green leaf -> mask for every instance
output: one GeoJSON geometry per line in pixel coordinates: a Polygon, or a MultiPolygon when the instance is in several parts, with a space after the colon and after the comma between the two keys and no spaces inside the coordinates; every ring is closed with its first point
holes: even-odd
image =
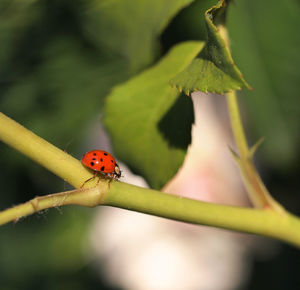
{"type": "Polygon", "coordinates": [[[226,43],[221,34],[225,34],[223,23],[225,18],[226,8],[226,1],[221,1],[216,5],[205,12],[205,17],[207,32],[207,42],[205,47],[197,59],[196,59],[184,70],[177,75],[171,80],[171,84],[180,90],[188,94],[195,91],[209,92],[223,94],[230,91],[240,89],[243,87],[251,88],[243,78],[241,73],[233,61],[226,43]],[[218,22],[218,26],[214,25],[218,22]]]}
{"type": "Polygon", "coordinates": [[[96,43],[101,47],[106,46],[108,49],[125,57],[128,62],[132,72],[138,71],[153,62],[159,47],[158,37],[172,18],[184,7],[194,1],[192,0],[154,0],[150,1],[142,0],[120,0],[112,1],[108,0],[104,1],[94,0],[90,6],[86,11],[86,24],[85,28],[92,41],[96,43]]]}
{"type": "Polygon", "coordinates": [[[136,172],[142,175],[153,188],[161,188],[178,170],[184,159],[186,149],[191,140],[191,128],[194,118],[192,103],[191,99],[180,94],[169,86],[169,79],[185,68],[205,45],[201,42],[188,42],[175,46],[158,64],[125,83],[116,87],[108,97],[106,101],[104,122],[111,135],[117,157],[126,163],[136,172]]]}

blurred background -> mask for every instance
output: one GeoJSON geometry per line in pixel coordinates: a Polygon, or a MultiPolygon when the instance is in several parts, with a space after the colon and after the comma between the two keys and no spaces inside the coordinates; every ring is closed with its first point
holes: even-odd
{"type": "MultiPolygon", "coordinates": [[[[134,1],[0,0],[0,110],[37,134],[77,158],[90,149],[103,148],[113,152],[109,137],[101,125],[102,109],[105,98],[112,88],[152,65],[175,44],[187,40],[205,40],[203,14],[215,1],[195,1],[180,11],[173,14],[160,31],[155,25],[160,14],[173,1],[134,1]]],[[[105,208],[91,209],[76,207],[66,207],[46,211],[0,228],[0,289],[208,289],[296,289],[299,282],[300,253],[294,247],[271,240],[203,227],[197,227],[118,209],[105,208]]],[[[274,197],[292,213],[300,215],[299,188],[299,145],[300,93],[299,70],[300,66],[299,1],[239,0],[231,4],[227,17],[233,58],[254,90],[250,92],[241,92],[239,98],[249,143],[253,144],[264,135],[265,141],[256,155],[256,164],[267,186],[274,197]]],[[[227,144],[232,144],[225,100],[222,96],[196,93],[192,95],[195,111],[195,124],[193,128],[193,141],[181,170],[163,189],[168,192],[202,200],[229,204],[249,206],[249,202],[241,185],[238,172],[227,150],[227,144]]],[[[0,143],[1,186],[0,210],[28,200],[35,196],[63,191],[69,188],[63,181],[4,144],[0,143]]],[[[121,163],[126,182],[147,186],[143,179],[130,173],[126,165],[121,163]]]]}

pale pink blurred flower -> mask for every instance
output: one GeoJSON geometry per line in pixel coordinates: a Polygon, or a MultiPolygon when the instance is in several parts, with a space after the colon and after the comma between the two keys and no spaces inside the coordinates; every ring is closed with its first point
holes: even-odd
{"type": "MultiPolygon", "coordinates": [[[[200,226],[190,225],[147,215],[114,208],[100,208],[92,227],[90,237],[93,258],[97,257],[101,270],[111,284],[127,289],[134,290],[171,289],[206,289],[211,290],[234,289],[243,284],[247,277],[250,265],[246,258],[247,252],[247,245],[251,244],[249,236],[233,233],[223,230],[200,226]]],[[[163,191],[195,199],[218,203],[245,206],[249,204],[241,183],[238,170],[228,150],[228,145],[232,143],[229,121],[226,112],[226,105],[224,96],[196,93],[193,96],[195,111],[195,124],[192,131],[193,142],[189,149],[183,166],[175,177],[165,187],[163,191]]],[[[124,164],[121,165],[125,177],[124,181],[142,186],[147,186],[143,179],[130,173],[124,164]]],[[[99,140],[103,140],[102,134],[99,140]]]]}

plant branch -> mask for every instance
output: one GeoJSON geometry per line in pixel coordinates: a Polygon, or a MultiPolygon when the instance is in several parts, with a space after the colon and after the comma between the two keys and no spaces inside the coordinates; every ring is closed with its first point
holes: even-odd
{"type": "Polygon", "coordinates": [[[231,124],[232,129],[237,148],[241,159],[247,159],[248,153],[248,146],[245,135],[239,110],[236,94],[237,93],[233,92],[226,95],[228,108],[230,114],[231,124]]]}
{"type": "Polygon", "coordinates": [[[46,141],[16,122],[0,112],[0,140],[28,157],[63,179],[70,184],[77,188],[81,186],[84,181],[91,177],[91,171],[84,168],[78,160],[46,141]]]}
{"type": "Polygon", "coordinates": [[[94,187],[87,190],[76,190],[42,196],[37,197],[25,203],[21,204],[0,212],[0,225],[7,223],[12,221],[17,222],[19,219],[37,212],[45,209],[67,205],[79,205],[88,207],[92,207],[100,204],[99,200],[101,196],[99,187],[94,187]]]}
{"type": "Polygon", "coordinates": [[[262,210],[230,206],[216,204],[198,201],[139,187],[121,182],[115,181],[111,182],[109,186],[105,181],[101,181],[99,185],[83,190],[76,190],[34,198],[28,202],[0,212],[0,225],[12,221],[16,221],[20,218],[25,216],[48,208],[69,205],[78,205],[92,207],[100,205],[106,205],[149,214],[179,221],[202,225],[212,226],[242,232],[262,235],[281,240],[300,247],[300,219],[290,214],[286,214],[284,217],[271,210],[262,210]]]}
{"type": "MultiPolygon", "coordinates": [[[[37,197],[28,202],[0,212],[0,225],[12,221],[16,221],[20,218],[47,208],[68,205],[78,205],[92,207],[100,205],[108,205],[190,223],[212,226],[238,231],[263,235],[281,240],[300,247],[300,219],[286,212],[285,215],[280,215],[275,211],[228,206],[203,202],[163,193],[153,190],[143,188],[116,181],[109,182],[102,179],[96,187],[97,180],[93,180],[85,186],[92,186],[84,190],[77,190],[37,197]]],[[[79,161],[44,140],[9,118],[0,113],[0,139],[6,143],[40,164],[67,181],[76,187],[80,187],[84,181],[94,175],[81,165],[79,161]]]]}
{"type": "MultiPolygon", "coordinates": [[[[231,149],[232,154],[240,168],[244,184],[247,190],[250,199],[255,207],[264,209],[269,208],[281,214],[285,214],[286,212],[284,208],[271,196],[261,179],[253,163],[253,157],[256,150],[263,140],[264,139],[259,140],[253,147],[249,149],[242,122],[239,109],[236,92],[233,91],[226,94],[228,110],[230,117],[233,134],[238,151],[238,155],[231,149]]],[[[227,29],[224,25],[218,25],[219,32],[229,50],[227,29]]]]}
{"type": "Polygon", "coordinates": [[[272,197],[266,188],[261,179],[253,163],[252,157],[261,141],[254,145],[252,149],[249,150],[241,120],[236,93],[237,92],[231,92],[226,94],[227,99],[227,103],[230,116],[233,133],[239,154],[239,156],[233,152],[233,155],[238,164],[239,165],[244,183],[250,198],[255,207],[260,208],[269,208],[276,211],[281,214],[285,214],[286,212],[284,208],[275,200],[272,197]]]}

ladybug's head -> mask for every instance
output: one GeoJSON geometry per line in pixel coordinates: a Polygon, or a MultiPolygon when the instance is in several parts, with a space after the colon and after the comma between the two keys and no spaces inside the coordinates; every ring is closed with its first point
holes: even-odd
{"type": "Polygon", "coordinates": [[[118,165],[117,164],[116,162],[114,172],[117,177],[120,178],[121,176],[121,171],[118,165]]]}

